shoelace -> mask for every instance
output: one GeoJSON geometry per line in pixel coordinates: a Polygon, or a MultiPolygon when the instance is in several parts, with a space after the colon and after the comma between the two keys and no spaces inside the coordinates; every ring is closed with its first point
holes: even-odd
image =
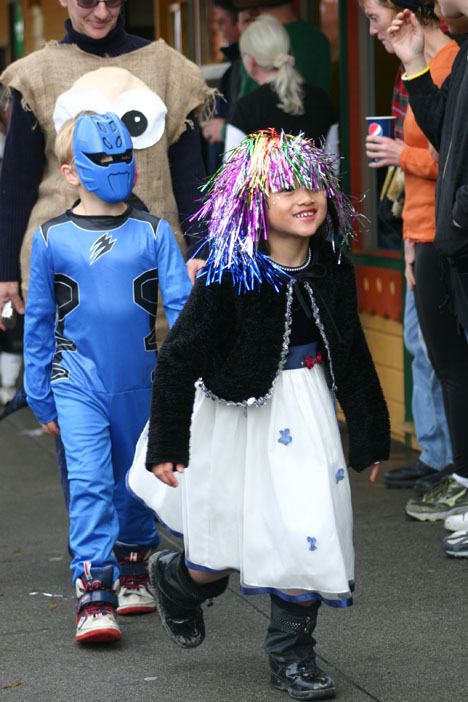
{"type": "Polygon", "coordinates": [[[145,574],[138,575],[120,576],[120,586],[129,589],[137,590],[143,587],[147,587],[149,580],[148,576],[145,574]]]}
{"type": "Polygon", "coordinates": [[[102,616],[113,614],[113,609],[111,605],[107,603],[90,603],[83,608],[87,616],[91,617],[102,616]]]}
{"type": "Polygon", "coordinates": [[[423,496],[423,501],[431,500],[439,495],[444,493],[447,489],[450,483],[450,479],[451,478],[447,477],[442,479],[440,483],[436,484],[432,490],[423,496]]]}

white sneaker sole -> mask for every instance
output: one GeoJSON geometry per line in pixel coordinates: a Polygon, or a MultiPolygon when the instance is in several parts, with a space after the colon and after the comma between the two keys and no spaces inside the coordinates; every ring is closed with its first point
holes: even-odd
{"type": "Polygon", "coordinates": [[[117,627],[102,627],[88,630],[76,633],[75,638],[76,641],[81,644],[88,644],[111,643],[118,641],[122,638],[121,630],[117,627]]]}
{"type": "Polygon", "coordinates": [[[151,613],[156,611],[156,603],[152,604],[128,604],[119,606],[116,610],[116,613],[120,615],[135,615],[151,613]]]}
{"type": "Polygon", "coordinates": [[[448,518],[453,515],[457,515],[461,513],[466,509],[465,507],[461,508],[455,508],[451,510],[445,510],[442,512],[425,512],[427,513],[413,511],[408,507],[404,510],[408,516],[418,521],[431,521],[429,522],[446,520],[448,518]]]}
{"type": "Polygon", "coordinates": [[[462,513],[450,516],[446,518],[444,525],[446,530],[454,532],[459,530],[468,529],[468,509],[462,513]]]}

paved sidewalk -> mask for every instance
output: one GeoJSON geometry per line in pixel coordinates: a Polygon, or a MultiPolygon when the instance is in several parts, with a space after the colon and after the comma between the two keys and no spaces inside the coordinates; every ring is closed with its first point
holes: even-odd
{"type": "MultiPolygon", "coordinates": [[[[0,424],[0,702],[74,702],[81,699],[97,702],[277,702],[290,699],[286,694],[270,690],[262,642],[267,622],[268,599],[240,597],[234,577],[226,595],[206,611],[207,639],[201,647],[190,652],[178,648],[167,639],[156,615],[120,618],[124,638],[118,645],[87,648],[74,644],[74,601],[69,579],[66,529],[67,520],[58,482],[52,440],[38,432],[29,410],[23,410],[0,424]]],[[[440,524],[420,524],[406,519],[403,509],[410,492],[385,490],[380,479],[371,485],[367,474],[353,476],[357,558],[357,587],[354,606],[345,611],[322,607],[317,634],[318,652],[324,667],[335,676],[339,690],[337,699],[343,702],[468,702],[468,561],[446,558],[440,546],[444,530],[440,524]]],[[[407,465],[415,455],[400,446],[394,447],[391,466],[407,465]]]]}

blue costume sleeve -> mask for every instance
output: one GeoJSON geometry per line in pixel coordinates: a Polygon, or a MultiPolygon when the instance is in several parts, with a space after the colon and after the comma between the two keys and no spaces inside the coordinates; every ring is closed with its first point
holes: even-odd
{"type": "Polygon", "coordinates": [[[47,244],[39,228],[34,235],[32,247],[30,278],[25,316],[24,339],[24,361],[25,367],[24,382],[28,403],[38,420],[42,423],[47,423],[56,419],[57,414],[50,381],[52,364],[55,352],[55,330],[56,304],[54,291],[53,274],[49,260],[47,244]]]}
{"type": "Polygon", "coordinates": [[[164,310],[170,327],[172,327],[190,294],[192,288],[186,269],[185,263],[169,224],[166,220],[161,220],[156,231],[156,256],[158,272],[159,285],[163,301],[164,310]]]}

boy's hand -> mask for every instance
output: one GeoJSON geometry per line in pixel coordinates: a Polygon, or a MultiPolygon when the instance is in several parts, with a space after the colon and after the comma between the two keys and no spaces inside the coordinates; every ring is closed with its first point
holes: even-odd
{"type": "MultiPolygon", "coordinates": [[[[0,311],[8,300],[12,300],[11,301],[18,314],[24,314],[24,304],[19,293],[19,282],[11,281],[9,282],[0,282],[0,311]]],[[[6,331],[6,327],[0,319],[0,331],[6,331]]]]}
{"type": "Polygon", "coordinates": [[[59,437],[60,435],[60,430],[56,422],[54,421],[50,421],[52,422],[44,423],[46,424],[42,423],[40,425],[44,432],[45,432],[50,435],[55,437],[59,437]]]}
{"type": "Polygon", "coordinates": [[[185,469],[185,466],[181,464],[176,464],[172,462],[166,462],[164,463],[151,465],[151,472],[161,481],[169,486],[174,488],[178,486],[178,481],[175,476],[174,470],[179,473],[183,473],[185,469]]]}

